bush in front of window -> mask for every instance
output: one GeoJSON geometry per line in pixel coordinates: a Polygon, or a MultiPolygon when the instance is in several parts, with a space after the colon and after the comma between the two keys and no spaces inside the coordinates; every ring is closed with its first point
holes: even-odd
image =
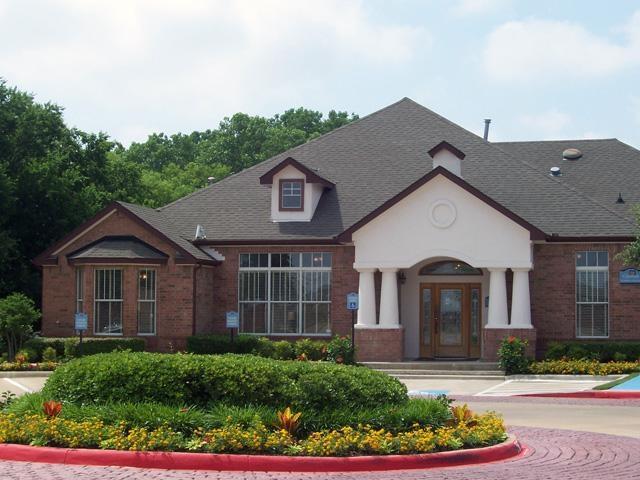
{"type": "Polygon", "coordinates": [[[640,360],[640,342],[551,342],[545,354],[545,359],[550,360],[557,360],[561,359],[578,360],[582,359],[597,360],[601,362],[620,361],[629,361],[640,360]]]}
{"type": "MultiPolygon", "coordinates": [[[[35,355],[29,360],[35,362],[43,360],[43,353],[46,348],[50,347],[54,349],[58,358],[72,358],[78,355],[78,351],[79,337],[34,337],[25,342],[25,347],[33,351],[35,355]]],[[[145,343],[143,339],[137,338],[83,338],[82,355],[92,355],[100,353],[107,353],[120,350],[144,351],[145,343]]]]}
{"type": "Polygon", "coordinates": [[[155,402],[173,405],[196,405],[204,407],[220,403],[239,405],[264,405],[279,408],[322,410],[339,406],[356,409],[388,404],[402,404],[407,401],[407,389],[400,381],[383,373],[365,368],[332,364],[324,362],[279,361],[250,355],[197,355],[120,352],[84,357],[60,366],[48,380],[43,393],[52,399],[77,403],[96,404],[112,402],[155,402]]]}
{"type": "Polygon", "coordinates": [[[253,353],[259,346],[259,337],[248,335],[236,335],[232,341],[230,335],[220,334],[213,334],[209,335],[198,335],[187,337],[187,352],[198,354],[223,354],[227,353],[248,354],[253,353]]]}

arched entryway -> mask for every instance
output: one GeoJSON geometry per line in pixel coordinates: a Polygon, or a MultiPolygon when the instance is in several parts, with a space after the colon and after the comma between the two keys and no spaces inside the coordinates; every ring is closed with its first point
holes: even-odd
{"type": "Polygon", "coordinates": [[[462,261],[448,258],[437,258],[421,262],[409,269],[403,270],[400,275],[401,320],[405,328],[405,355],[409,358],[481,358],[482,326],[486,315],[484,298],[487,289],[485,272],[462,261]]]}

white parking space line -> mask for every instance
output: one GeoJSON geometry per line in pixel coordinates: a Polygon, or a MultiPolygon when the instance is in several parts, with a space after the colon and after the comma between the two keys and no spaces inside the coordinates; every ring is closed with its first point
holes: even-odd
{"type": "Polygon", "coordinates": [[[482,391],[475,394],[474,396],[480,396],[487,395],[491,392],[502,387],[507,384],[513,382],[513,380],[507,380],[503,382],[488,388],[482,391]]]}
{"type": "Polygon", "coordinates": [[[33,393],[33,390],[30,389],[10,378],[4,378],[3,380],[12,385],[22,390],[27,393],[33,393]]]}

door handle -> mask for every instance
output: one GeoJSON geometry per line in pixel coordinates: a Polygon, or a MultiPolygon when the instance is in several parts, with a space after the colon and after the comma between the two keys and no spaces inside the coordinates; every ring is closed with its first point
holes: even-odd
{"type": "Polygon", "coordinates": [[[435,334],[438,334],[438,316],[436,312],[434,315],[434,330],[435,334]]]}

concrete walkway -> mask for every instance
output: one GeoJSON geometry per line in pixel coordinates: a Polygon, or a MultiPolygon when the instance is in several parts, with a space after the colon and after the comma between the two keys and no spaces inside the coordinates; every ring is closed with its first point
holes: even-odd
{"type": "Polygon", "coordinates": [[[39,391],[43,386],[51,372],[0,372],[0,393],[8,391],[18,396],[27,393],[39,391]]]}

